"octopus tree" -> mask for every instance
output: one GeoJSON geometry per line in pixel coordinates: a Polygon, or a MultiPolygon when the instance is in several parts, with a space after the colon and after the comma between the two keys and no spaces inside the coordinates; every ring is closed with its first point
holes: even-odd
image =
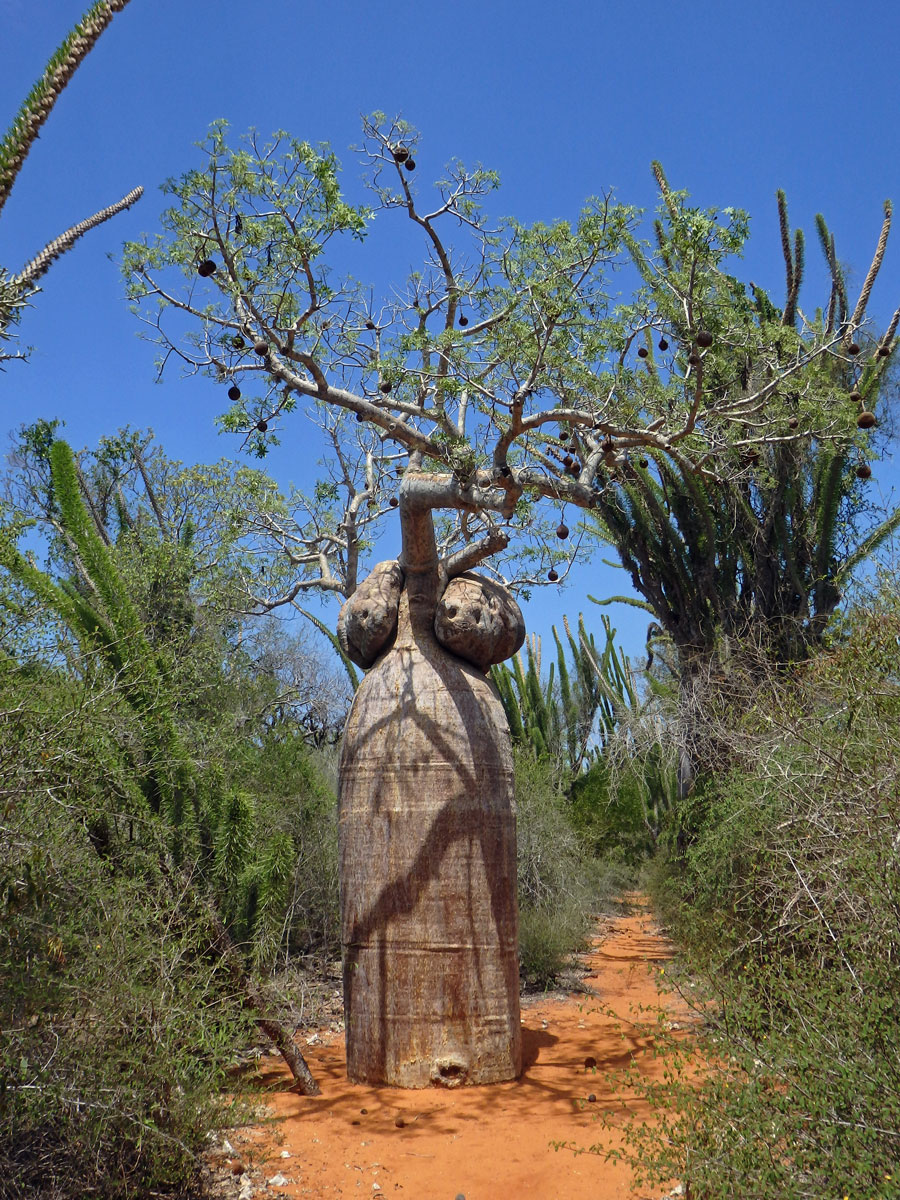
{"type": "MultiPolygon", "coordinates": [[[[123,10],[131,0],[96,0],[70,31],[54,53],[22,104],[11,125],[0,141],[0,211],[4,207],[26,159],[51,111],[73,75],[117,13],[123,10]]],[[[56,260],[69,250],[88,232],[134,204],[144,193],[139,185],[118,201],[81,220],[47,243],[44,248],[18,271],[12,274],[0,264],[0,362],[28,358],[25,351],[9,351],[4,347],[29,300],[38,290],[37,283],[56,260]]]]}
{"type": "Polygon", "coordinates": [[[587,203],[574,221],[489,226],[482,204],[498,183],[493,172],[451,164],[430,208],[421,206],[414,185],[419,138],[407,124],[376,115],[364,122],[362,153],[376,201],[372,207],[350,204],[341,193],[335,156],[282,133],[265,145],[253,134],[235,151],[218,123],[202,146],[203,164],[167,186],[176,203],[163,216],[163,233],[126,246],[125,269],[133,302],[162,348],[161,368],[173,359],[226,387],[230,403],[222,423],[262,455],[299,401],[347,452],[317,493],[323,509],[319,531],[296,558],[297,587],[327,586],[348,595],[338,623],[343,652],[367,671],[347,723],[340,779],[342,906],[349,1073],[355,1079],[411,1086],[510,1079],[520,1068],[516,949],[515,838],[510,747],[502,708],[485,670],[515,651],[525,635],[520,612],[506,590],[473,569],[493,556],[517,555],[520,582],[557,581],[559,560],[573,557],[564,506],[591,510],[628,474],[672,464],[707,484],[751,468],[754,446],[812,436],[845,444],[857,436],[855,414],[844,395],[805,386],[825,358],[848,358],[860,314],[782,324],[724,266],[748,236],[744,213],[692,209],[657,171],[667,232],[654,249],[637,240],[638,213],[604,195],[587,203]],[[404,214],[425,241],[424,265],[382,304],[372,291],[328,272],[326,249],[346,263],[344,246],[363,239],[376,215],[404,214]],[[357,586],[362,511],[399,515],[399,553],[357,586]],[[610,275],[631,264],[638,287],[627,305],[612,299],[610,275]],[[353,485],[350,460],[365,464],[365,487],[353,485]],[[335,560],[345,567],[344,585],[335,586],[335,560]]]}

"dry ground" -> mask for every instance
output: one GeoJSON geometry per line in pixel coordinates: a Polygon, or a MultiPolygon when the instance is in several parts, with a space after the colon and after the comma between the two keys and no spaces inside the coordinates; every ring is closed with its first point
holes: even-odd
{"type": "Polygon", "coordinates": [[[217,1158],[221,1176],[231,1175],[231,1194],[248,1200],[263,1195],[322,1200],[388,1196],[404,1200],[504,1200],[515,1197],[549,1200],[616,1200],[634,1197],[628,1167],[597,1154],[577,1153],[570,1147],[616,1146],[624,1102],[632,1115],[641,1115],[640,1102],[616,1089],[610,1071],[632,1064],[650,1079],[662,1074],[662,1060],[653,1056],[652,1038],[633,1024],[638,1008],[664,1008],[675,1029],[690,1022],[688,1010],[659,991],[672,950],[643,901],[635,897],[627,914],[600,919],[590,952],[583,956],[583,980],[577,992],[524,998],[522,1012],[525,1067],[520,1080],[496,1086],[414,1091],[351,1084],[346,1080],[343,1036],[336,1024],[308,1038],[303,1050],[322,1089],[321,1097],[305,1098],[288,1091],[289,1078],[277,1059],[262,1059],[258,1068],[270,1119],[252,1128],[232,1131],[217,1158]],[[602,1129],[597,1114],[607,1113],[613,1128],[602,1129]]]}

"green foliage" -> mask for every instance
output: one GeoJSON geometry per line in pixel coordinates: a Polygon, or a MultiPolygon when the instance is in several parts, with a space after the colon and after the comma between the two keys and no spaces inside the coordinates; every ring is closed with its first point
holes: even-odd
{"type": "Polygon", "coordinates": [[[900,1113],[900,1009],[900,941],[896,881],[900,767],[900,680],[896,669],[900,602],[893,579],[872,600],[848,613],[830,650],[790,677],[773,675],[754,693],[752,706],[723,706],[717,714],[735,762],[733,773],[703,779],[690,814],[694,838],[682,857],[673,857],[657,885],[658,901],[684,952],[683,974],[703,1020],[696,1074],[675,1071],[649,1096],[663,1123],[630,1127],[629,1142],[644,1177],[660,1181],[676,1176],[688,1182],[693,1193],[716,1200],[742,1193],[763,1198],[895,1195],[900,1113]]]}
{"type": "Polygon", "coordinates": [[[584,946],[595,914],[608,905],[629,880],[629,872],[620,865],[593,857],[581,836],[572,825],[569,804],[550,761],[536,758],[520,750],[515,754],[518,858],[518,889],[520,920],[520,968],[530,986],[548,988],[571,961],[572,954],[584,946]]]}
{"type": "MultiPolygon", "coordinates": [[[[691,209],[684,193],[671,191],[658,163],[655,168],[663,196],[654,255],[631,243],[644,287],[633,309],[634,321],[649,309],[653,333],[673,344],[696,388],[691,403],[691,437],[706,436],[725,452],[699,466],[689,455],[647,450],[641,459],[624,456],[596,497],[593,518],[600,537],[615,547],[634,584],[678,650],[684,667],[699,659],[706,669],[715,657],[724,668],[737,640],[745,638],[780,662],[801,658],[818,644],[852,569],[900,524],[900,507],[882,521],[873,518],[854,468],[873,456],[872,435],[855,427],[859,408],[877,410],[885,386],[897,319],[879,340],[856,332],[881,261],[890,220],[889,209],[875,258],[851,319],[844,296],[836,315],[801,321],[797,301],[803,268],[803,239],[799,231],[791,245],[784,194],[778,194],[788,293],[781,311],[757,290],[753,300],[726,268],[729,257],[740,251],[748,232],[746,216],[727,210],[722,214],[691,209]],[[847,348],[855,336],[863,339],[853,353],[847,348]],[[820,434],[825,418],[831,422],[827,436],[820,434]],[[709,345],[696,342],[702,327],[709,345]],[[830,353],[814,352],[824,340],[830,353]]],[[[820,220],[836,296],[844,287],[826,225],[820,220]]],[[[650,383],[657,374],[654,346],[648,332],[650,383]]]]}
{"type": "Polygon", "coordinates": [[[725,663],[732,644],[743,637],[767,648],[777,662],[800,658],[818,643],[852,570],[900,525],[900,507],[880,522],[868,520],[863,533],[865,505],[848,453],[836,450],[832,444],[798,440],[778,443],[766,450],[764,461],[742,478],[710,483],[660,458],[655,470],[633,470],[598,498],[596,522],[603,537],[614,544],[637,590],[648,602],[685,661],[716,656],[725,663]]]}
{"type": "Polygon", "coordinates": [[[586,948],[590,925],[589,915],[577,902],[567,901],[557,908],[523,906],[519,913],[519,952],[520,970],[528,986],[540,990],[549,990],[572,964],[574,954],[586,948]]]}
{"type": "Polygon", "coordinates": [[[866,306],[884,255],[891,210],[855,307],[851,311],[829,231],[819,223],[835,304],[807,320],[798,302],[804,267],[804,238],[789,231],[784,197],[779,198],[787,287],[783,308],[732,273],[749,235],[748,215],[737,209],[702,210],[653,166],[660,197],[654,244],[638,238],[640,213],[605,196],[591,198],[573,218],[551,222],[490,221],[484,206],[498,184],[494,173],[454,162],[428,202],[420,205],[417,177],[403,169],[419,140],[411,126],[378,113],[364,119],[361,154],[379,210],[412,221],[424,244],[424,262],[379,303],[374,289],[335,283],[324,264],[326,244],[341,234],[359,237],[372,212],[341,197],[337,167],[331,152],[280,134],[266,144],[252,134],[234,149],[217,123],[201,147],[201,166],[166,185],[175,205],[164,214],[162,233],[128,245],[124,265],[134,306],[155,330],[163,361],[186,361],[197,375],[242,384],[223,422],[261,453],[297,403],[331,424],[342,472],[365,469],[370,502],[397,486],[383,447],[415,469],[402,485],[410,493],[420,466],[442,476],[441,506],[456,514],[441,542],[478,548],[487,529],[507,521],[523,583],[531,587],[563,553],[535,518],[536,500],[596,512],[601,534],[619,548],[639,590],[680,648],[708,656],[731,606],[735,630],[750,613],[785,654],[817,638],[839,591],[831,562],[835,531],[865,505],[848,472],[873,453],[872,437],[857,427],[858,404],[876,405],[896,347],[899,310],[878,340],[864,326],[866,306]],[[612,275],[630,260],[639,285],[623,303],[616,298],[612,275]],[[839,481],[816,463],[834,455],[848,468],[839,481]]]}
{"type": "Polygon", "coordinates": [[[0,1167],[3,1195],[15,1198],[192,1196],[207,1132],[234,1119],[233,1110],[220,1098],[233,1049],[248,1038],[248,1024],[230,974],[222,966],[206,916],[177,878],[159,869],[165,854],[165,830],[152,816],[135,781],[127,747],[134,731],[112,688],[98,686],[87,662],[80,681],[45,668],[0,665],[0,1023],[0,1167]]]}
{"type": "Polygon", "coordinates": [[[549,758],[563,775],[574,776],[600,756],[625,710],[638,704],[634,680],[627,660],[623,661],[614,643],[615,632],[606,616],[602,617],[606,642],[600,651],[584,626],[583,617],[579,617],[577,637],[572,633],[567,618],[563,618],[566,641],[562,641],[555,626],[552,631],[557,652],[556,663],[551,662],[547,678],[541,676],[541,640],[532,637],[527,644],[525,664],[519,652],[511,662],[492,667],[491,674],[499,692],[514,742],[527,747],[536,758],[549,758]]]}
{"type": "Polygon", "coordinates": [[[625,763],[608,758],[599,760],[585,773],[573,780],[570,791],[572,820],[596,854],[636,865],[654,853],[667,833],[669,820],[676,803],[676,783],[671,752],[661,738],[628,757],[625,763]]]}
{"type": "MultiPolygon", "coordinates": [[[[50,574],[16,548],[29,519],[13,508],[0,529],[3,622],[14,634],[0,663],[0,852],[0,905],[13,920],[0,922],[0,1021],[16,1034],[1,1053],[0,1076],[11,1081],[0,1099],[0,1166],[12,1195],[135,1196],[195,1194],[205,1134],[225,1119],[219,1098],[226,1071],[248,1036],[248,1011],[258,1017],[259,989],[246,967],[271,968],[281,952],[334,947],[336,905],[334,800],[313,761],[294,689],[284,685],[284,672],[303,673],[302,656],[290,640],[261,632],[238,648],[226,637],[228,624],[195,586],[198,555],[215,534],[185,519],[174,537],[167,518],[182,502],[151,486],[143,494],[158,514],[142,522],[123,491],[119,510],[103,520],[104,485],[89,487],[80,465],[50,425],[32,430],[33,484],[46,463],[41,510],[59,531],[50,574]],[[45,627],[35,622],[34,600],[62,619],[45,627]],[[244,943],[236,954],[222,923],[244,943]]],[[[141,447],[108,445],[110,472],[141,447]]]]}
{"type": "MultiPolygon", "coordinates": [[[[281,795],[306,791],[310,811],[322,804],[323,790],[308,762],[303,734],[274,726],[252,753],[234,748],[244,766],[243,787],[231,785],[223,768],[222,734],[234,743],[236,730],[222,730],[223,681],[221,641],[198,635],[199,614],[190,589],[195,541],[191,525],[177,542],[160,536],[135,542],[133,527],[122,533],[116,552],[104,541],[81,496],[75,459],[66,443],[56,439],[49,447],[51,497],[68,551],[79,566],[79,586],[65,579],[58,584],[23,557],[9,539],[0,548],[0,560],[15,577],[57,611],[80,642],[83,653],[95,656],[103,674],[129,709],[138,750],[135,756],[136,778],[152,812],[162,817],[169,829],[175,865],[192,863],[202,885],[213,889],[222,912],[232,919],[260,962],[270,956],[285,919],[294,867],[286,866],[290,851],[299,865],[306,861],[294,845],[305,827],[302,820],[290,831],[264,828],[246,795],[257,771],[273,771],[266,758],[282,756],[292,742],[293,779],[280,778],[281,795]],[[219,768],[202,768],[187,747],[199,741],[219,768]]],[[[268,706],[257,688],[263,715],[268,706]]],[[[231,656],[239,671],[246,666],[231,656]]],[[[289,942],[290,920],[284,927],[289,942]]]]}
{"type": "Polygon", "coordinates": [[[606,643],[600,650],[579,617],[577,640],[564,617],[566,646],[553,628],[558,657],[545,678],[541,677],[541,647],[537,638],[528,642],[526,664],[519,653],[511,664],[491,668],[516,745],[539,763],[549,764],[569,798],[566,824],[575,828],[596,857],[633,866],[652,853],[668,830],[676,789],[673,750],[666,737],[658,702],[665,688],[659,685],[642,699],[628,660],[623,660],[615,644],[615,632],[606,616],[602,617],[606,643]]]}

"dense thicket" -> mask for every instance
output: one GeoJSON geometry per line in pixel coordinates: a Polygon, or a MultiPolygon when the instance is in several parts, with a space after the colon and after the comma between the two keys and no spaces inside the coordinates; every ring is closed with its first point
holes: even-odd
{"type": "MultiPolygon", "coordinates": [[[[0,541],[4,651],[0,665],[0,908],[0,1020],[3,1026],[0,1170],[9,1196],[184,1195],[194,1187],[207,1131],[228,1119],[221,1098],[225,1073],[252,1040],[253,1024],[290,1043],[264,978],[285,953],[333,952],[336,900],[334,797],[315,760],[309,719],[300,720],[284,661],[305,652],[283,634],[243,640],[225,605],[202,604],[191,536],[166,540],[158,526],[122,518],[114,542],[89,512],[90,493],[67,446],[55,441],[47,446],[58,539],[50,575],[15,547],[25,514],[8,510],[0,541]]],[[[308,654],[309,677],[322,674],[308,654]]]]}
{"type": "Polygon", "coordinates": [[[684,953],[683,985],[702,1022],[698,1053],[705,1069],[699,1084],[688,1073],[650,1093],[664,1121],[654,1133],[635,1125],[630,1133],[639,1166],[658,1181],[676,1176],[690,1183],[691,1194],[711,1200],[742,1194],[768,1198],[893,1195],[900,1134],[900,1007],[900,904],[897,831],[900,826],[900,678],[896,663],[900,636],[900,594],[892,577],[871,600],[849,611],[820,655],[788,676],[750,671],[741,682],[751,695],[707,695],[707,717],[730,752],[730,770],[701,779],[682,818],[690,832],[689,849],[671,859],[657,876],[656,897],[684,953]]]}

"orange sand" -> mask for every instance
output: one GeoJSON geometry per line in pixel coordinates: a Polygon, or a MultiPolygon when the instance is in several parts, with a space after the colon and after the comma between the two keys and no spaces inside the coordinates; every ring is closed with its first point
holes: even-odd
{"type": "Polygon", "coordinates": [[[665,1007],[672,1017],[685,1018],[657,989],[661,968],[672,952],[643,903],[636,904],[631,915],[604,919],[585,962],[589,972],[583,983],[593,993],[525,1000],[522,1015],[525,1068],[520,1080],[500,1085],[415,1091],[350,1084],[345,1077],[343,1034],[329,1033],[302,1047],[323,1095],[305,1098],[287,1090],[289,1077],[276,1059],[263,1060],[263,1083],[280,1089],[265,1097],[274,1117],[266,1125],[228,1135],[236,1150],[232,1170],[252,1162],[251,1178],[243,1175],[243,1195],[328,1198],[392,1196],[415,1200],[502,1200],[533,1197],[542,1200],[609,1200],[634,1196],[628,1167],[597,1154],[577,1154],[570,1148],[554,1149],[554,1143],[586,1148],[599,1143],[607,1149],[621,1143],[615,1131],[602,1129],[596,1117],[604,1109],[615,1123],[621,1123],[625,1099],[631,1115],[641,1115],[641,1103],[610,1089],[607,1071],[633,1065],[649,1078],[661,1076],[664,1063],[650,1053],[650,1039],[637,1033],[631,1021],[638,1006],[665,1007]],[[589,1057],[596,1059],[595,1068],[584,1067],[589,1057]]]}

